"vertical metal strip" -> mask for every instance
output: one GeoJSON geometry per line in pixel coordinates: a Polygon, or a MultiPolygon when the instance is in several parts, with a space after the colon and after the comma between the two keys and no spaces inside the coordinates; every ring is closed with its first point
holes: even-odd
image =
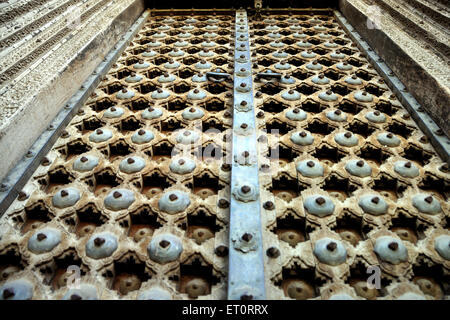
{"type": "Polygon", "coordinates": [[[256,126],[253,97],[252,68],[247,16],[245,10],[237,10],[236,15],[234,77],[234,93],[233,124],[231,189],[232,193],[230,201],[230,242],[228,290],[228,299],[266,299],[265,290],[264,265],[262,239],[261,210],[259,190],[258,160],[256,126]]]}

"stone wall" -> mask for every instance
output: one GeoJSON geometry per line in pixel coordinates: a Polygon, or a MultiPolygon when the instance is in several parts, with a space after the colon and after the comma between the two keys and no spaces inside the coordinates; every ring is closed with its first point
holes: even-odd
{"type": "Polygon", "coordinates": [[[85,0],[73,1],[55,0],[51,1],[29,0],[4,2],[0,4],[0,20],[4,22],[0,27],[0,150],[1,157],[0,166],[0,179],[1,181],[45,129],[64,104],[80,87],[83,82],[124,33],[144,10],[144,0],[85,0]]]}

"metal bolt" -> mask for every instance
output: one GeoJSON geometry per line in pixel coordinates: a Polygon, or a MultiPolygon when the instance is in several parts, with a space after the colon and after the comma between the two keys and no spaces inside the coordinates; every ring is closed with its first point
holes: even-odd
{"type": "Polygon", "coordinates": [[[220,208],[224,209],[229,207],[229,202],[225,199],[220,199],[218,203],[219,208],[220,208]]]}
{"type": "Polygon", "coordinates": [[[247,158],[249,156],[249,152],[248,151],[244,151],[242,154],[243,157],[247,158]]]}
{"type": "Polygon", "coordinates": [[[262,135],[260,137],[259,136],[257,140],[259,140],[257,141],[263,143],[267,141],[267,137],[262,135]]]}
{"type": "Polygon", "coordinates": [[[438,169],[443,172],[448,172],[449,170],[449,168],[447,164],[444,164],[438,169]]]}
{"type": "Polygon", "coordinates": [[[347,132],[343,135],[347,138],[351,138],[352,137],[352,133],[351,132],[347,132]]]}
{"type": "Polygon", "coordinates": [[[46,157],[44,157],[41,162],[41,165],[46,166],[48,166],[50,164],[50,160],[46,157]]]}
{"type": "Polygon", "coordinates": [[[315,202],[319,205],[323,205],[326,201],[323,197],[319,197],[317,198],[316,198],[315,202]]]}
{"type": "Polygon", "coordinates": [[[390,242],[392,243],[389,243],[388,248],[392,250],[392,251],[396,251],[398,248],[398,243],[394,242],[390,242]]]}
{"type": "Polygon", "coordinates": [[[165,248],[169,246],[170,244],[170,242],[166,240],[163,240],[159,242],[159,246],[163,248],[165,248]]]}
{"type": "Polygon", "coordinates": [[[371,200],[372,203],[377,204],[378,204],[380,200],[379,197],[373,197],[371,200]]]}
{"type": "Polygon", "coordinates": [[[274,203],[271,201],[266,201],[263,206],[265,208],[263,209],[269,210],[273,210],[275,207],[274,203]]]}
{"type": "Polygon", "coordinates": [[[175,194],[170,194],[169,196],[169,200],[172,201],[176,201],[178,198],[179,197],[175,194]]]}
{"type": "Polygon", "coordinates": [[[228,247],[221,245],[222,246],[218,246],[215,250],[215,254],[220,257],[224,257],[228,255],[228,247]]]}
{"type": "Polygon", "coordinates": [[[18,195],[18,199],[19,201],[23,201],[27,199],[28,197],[28,196],[25,192],[21,191],[20,191],[18,195]]]}
{"type": "Polygon", "coordinates": [[[277,248],[273,247],[272,247],[268,249],[267,249],[266,253],[268,257],[272,258],[276,258],[280,256],[280,252],[277,248]]]}
{"type": "Polygon", "coordinates": [[[116,191],[113,193],[113,197],[116,199],[121,197],[122,195],[120,192],[116,191]]]}
{"type": "Polygon", "coordinates": [[[300,136],[304,138],[305,137],[307,136],[307,133],[303,131],[299,133],[300,136]]]}
{"type": "Polygon", "coordinates": [[[145,130],[141,129],[138,131],[138,135],[143,135],[147,132],[145,130]]]}
{"type": "Polygon", "coordinates": [[[405,163],[404,166],[404,167],[409,168],[411,168],[412,165],[411,162],[409,162],[409,161],[405,163]]]}
{"type": "Polygon", "coordinates": [[[132,164],[136,161],[132,158],[128,158],[127,161],[128,164],[132,164]]]}
{"type": "Polygon", "coordinates": [[[3,295],[3,299],[5,299],[5,300],[9,298],[14,296],[16,294],[13,291],[13,289],[6,288],[5,290],[4,288],[3,295]]]}
{"type": "Polygon", "coordinates": [[[245,129],[249,126],[245,123],[242,123],[240,127],[243,129],[245,129]]]}
{"type": "Polygon", "coordinates": [[[433,197],[431,196],[427,196],[429,197],[424,198],[424,201],[430,204],[433,202],[433,197]]]}
{"type": "Polygon", "coordinates": [[[64,197],[68,196],[69,193],[65,190],[61,190],[60,194],[62,196],[60,197],[64,197]]]}
{"type": "Polygon", "coordinates": [[[48,237],[44,234],[42,233],[38,233],[40,234],[37,234],[37,239],[38,241],[42,241],[46,239],[48,237]]]}
{"type": "Polygon", "coordinates": [[[103,238],[98,237],[94,239],[94,245],[98,247],[104,244],[105,243],[105,239],[103,238]]]}
{"type": "Polygon", "coordinates": [[[251,191],[251,188],[249,186],[245,185],[241,187],[242,194],[243,193],[245,194],[251,191]]]}
{"type": "Polygon", "coordinates": [[[306,163],[308,167],[312,167],[311,168],[315,166],[315,163],[313,161],[309,161],[306,163]]]}
{"type": "Polygon", "coordinates": [[[335,242],[331,242],[326,246],[327,250],[328,250],[332,252],[333,251],[337,248],[337,243],[335,242]]]}
{"type": "Polygon", "coordinates": [[[244,240],[246,242],[250,242],[252,240],[253,236],[251,234],[247,233],[246,232],[243,236],[242,234],[242,240],[244,240]]]}

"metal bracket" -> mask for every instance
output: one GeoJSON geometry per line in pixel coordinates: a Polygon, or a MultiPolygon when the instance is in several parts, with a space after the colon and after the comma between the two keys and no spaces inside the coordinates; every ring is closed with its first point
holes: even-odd
{"type": "Polygon", "coordinates": [[[208,72],[206,73],[206,77],[209,81],[218,82],[222,82],[228,80],[226,79],[230,79],[231,75],[227,73],[215,72],[208,72]]]}
{"type": "Polygon", "coordinates": [[[282,76],[282,74],[278,73],[271,72],[267,72],[265,73],[257,73],[255,79],[255,80],[259,80],[260,78],[269,79],[274,79],[281,80],[282,76]]]}

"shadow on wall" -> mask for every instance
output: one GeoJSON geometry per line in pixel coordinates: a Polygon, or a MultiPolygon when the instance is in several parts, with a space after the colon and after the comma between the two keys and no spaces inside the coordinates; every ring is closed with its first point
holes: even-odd
{"type": "MultiPolygon", "coordinates": [[[[190,8],[203,9],[214,8],[221,9],[234,7],[235,8],[254,8],[254,0],[224,0],[213,2],[210,0],[197,0],[189,2],[188,1],[172,0],[145,0],[146,7],[150,8],[163,9],[177,8],[184,9],[190,8]]],[[[337,8],[338,0],[317,0],[313,1],[309,0],[263,0],[263,7],[276,8],[307,8],[311,7],[318,8],[323,8],[328,7],[337,8]]]]}

